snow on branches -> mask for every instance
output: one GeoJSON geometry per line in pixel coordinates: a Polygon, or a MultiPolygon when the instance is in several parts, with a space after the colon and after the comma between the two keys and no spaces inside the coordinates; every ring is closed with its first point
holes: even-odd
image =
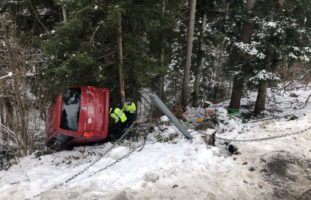
{"type": "Polygon", "coordinates": [[[267,56],[261,52],[256,48],[259,44],[259,43],[254,41],[249,44],[244,43],[242,42],[238,42],[234,43],[235,47],[236,47],[244,53],[245,53],[251,56],[254,56],[260,59],[263,59],[267,56]]]}
{"type": "Polygon", "coordinates": [[[280,81],[280,79],[275,73],[269,72],[265,70],[261,70],[257,72],[255,76],[251,77],[249,80],[250,82],[255,84],[259,84],[260,81],[280,81]]]}

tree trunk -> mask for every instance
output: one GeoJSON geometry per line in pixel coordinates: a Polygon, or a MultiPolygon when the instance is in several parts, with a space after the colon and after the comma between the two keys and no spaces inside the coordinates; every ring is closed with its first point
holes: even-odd
{"type": "Polygon", "coordinates": [[[196,108],[199,104],[200,82],[201,84],[202,71],[205,61],[205,57],[204,53],[205,49],[205,43],[204,39],[205,35],[205,29],[207,21],[207,16],[205,12],[202,19],[201,30],[201,32],[199,42],[200,47],[199,48],[199,54],[198,52],[199,60],[197,70],[195,78],[194,89],[193,103],[196,108]]]}
{"type": "Polygon", "coordinates": [[[181,104],[184,109],[188,104],[189,102],[189,90],[190,74],[191,58],[192,54],[193,42],[194,24],[195,20],[196,0],[191,0],[190,9],[190,16],[188,28],[187,39],[187,45],[186,62],[185,66],[183,84],[182,89],[181,100],[181,104]]]}
{"type": "Polygon", "coordinates": [[[68,21],[68,18],[67,11],[65,7],[66,6],[62,6],[62,7],[63,21],[65,25],[68,21]]]}
{"type": "Polygon", "coordinates": [[[2,99],[0,99],[0,142],[3,142],[3,145],[0,144],[0,154],[4,149],[4,145],[5,145],[7,140],[6,139],[4,135],[5,133],[6,132],[2,131],[2,125],[4,122],[4,112],[2,99]]]}
{"type": "Polygon", "coordinates": [[[240,79],[239,79],[236,77],[233,81],[233,86],[232,90],[231,99],[230,103],[229,108],[235,109],[239,109],[240,107],[240,102],[242,95],[243,91],[243,87],[244,81],[240,79]]]}
{"type": "MultiPolygon", "coordinates": [[[[230,103],[229,108],[234,109],[239,109],[240,107],[240,102],[242,97],[244,81],[242,77],[236,77],[238,76],[234,77],[233,88],[231,96],[231,100],[230,103]]],[[[252,33],[253,35],[253,30],[254,28],[252,23],[248,21],[249,22],[245,22],[243,26],[243,31],[241,37],[241,41],[244,43],[249,43],[251,39],[252,33]]],[[[247,3],[247,11],[248,11],[252,10],[255,5],[256,1],[257,0],[248,0],[247,3]]],[[[245,59],[242,53],[241,54],[238,59],[238,61],[245,59]]]]}
{"type": "MultiPolygon", "coordinates": [[[[165,83],[164,84],[165,78],[165,73],[161,70],[159,81],[159,96],[164,102],[165,94],[165,87],[164,89],[165,83]]],[[[163,68],[165,64],[165,54],[164,43],[164,39],[162,35],[161,37],[161,41],[162,41],[160,53],[160,62],[161,68],[163,68]]],[[[166,0],[162,0],[162,4],[161,17],[164,18],[166,10],[166,0]]]]}
{"type": "Polygon", "coordinates": [[[124,103],[125,99],[125,91],[124,74],[124,69],[123,56],[123,52],[122,35],[122,15],[120,12],[118,18],[117,36],[118,50],[119,68],[119,76],[120,94],[121,102],[124,103]]]}
{"type": "Polygon", "coordinates": [[[265,103],[267,88],[268,86],[268,82],[267,81],[263,81],[259,83],[257,99],[256,98],[256,103],[254,112],[258,114],[263,111],[265,110],[265,103]]]}
{"type": "MultiPolygon", "coordinates": [[[[258,88],[258,92],[255,106],[254,113],[258,114],[263,111],[265,110],[265,103],[267,90],[269,82],[270,81],[261,81],[259,84],[258,88]]],[[[282,9],[284,1],[285,0],[275,0],[275,8],[276,8],[275,12],[276,12],[282,9]]],[[[274,74],[278,68],[278,61],[272,61],[271,66],[271,70],[274,74]]],[[[267,57],[270,58],[270,56],[267,57]]],[[[270,60],[269,58],[268,60],[270,60]]]]}
{"type": "Polygon", "coordinates": [[[6,97],[5,99],[4,97],[4,103],[6,112],[5,119],[5,125],[9,127],[11,129],[13,129],[13,121],[14,115],[13,108],[10,98],[6,97]]]}
{"type": "MultiPolygon", "coordinates": [[[[164,84],[165,80],[165,75],[162,71],[159,78],[159,97],[162,98],[160,99],[164,101],[165,95],[165,82],[164,84]]],[[[164,65],[164,49],[162,46],[161,51],[160,61],[162,68],[164,65]]]]}

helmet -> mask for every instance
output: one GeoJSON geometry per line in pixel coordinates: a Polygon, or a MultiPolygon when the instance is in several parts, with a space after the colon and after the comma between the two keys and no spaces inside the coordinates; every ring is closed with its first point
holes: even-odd
{"type": "Polygon", "coordinates": [[[126,98],[124,103],[129,104],[133,103],[131,102],[133,101],[129,98],[126,98]]]}

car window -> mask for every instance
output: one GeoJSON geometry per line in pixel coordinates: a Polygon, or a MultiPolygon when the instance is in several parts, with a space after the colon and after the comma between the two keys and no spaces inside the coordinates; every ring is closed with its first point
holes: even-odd
{"type": "Polygon", "coordinates": [[[71,89],[67,89],[63,92],[62,99],[62,105],[61,122],[60,127],[64,129],[76,131],[78,130],[79,117],[80,109],[81,89],[79,88],[69,88],[71,89]]]}

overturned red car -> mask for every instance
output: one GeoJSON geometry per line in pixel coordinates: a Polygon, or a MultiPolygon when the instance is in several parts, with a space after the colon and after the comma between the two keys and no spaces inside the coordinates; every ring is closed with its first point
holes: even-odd
{"type": "Polygon", "coordinates": [[[68,146],[84,144],[101,141],[108,137],[109,99],[109,89],[90,86],[84,86],[82,87],[74,87],[65,90],[62,95],[57,96],[51,106],[49,106],[46,124],[46,145],[55,149],[62,149],[68,146]]]}

